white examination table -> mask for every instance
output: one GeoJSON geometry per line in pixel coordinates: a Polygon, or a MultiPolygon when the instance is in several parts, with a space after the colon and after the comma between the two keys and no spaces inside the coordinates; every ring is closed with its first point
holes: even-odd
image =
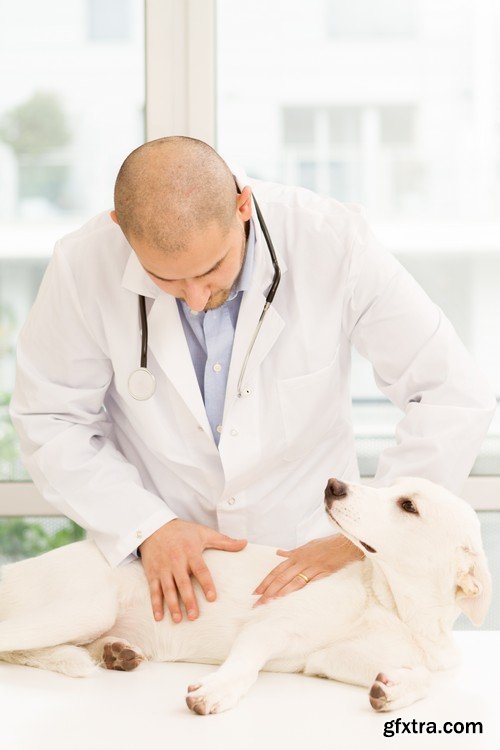
{"type": "Polygon", "coordinates": [[[261,673],[257,682],[238,706],[229,712],[205,717],[192,714],[183,700],[187,684],[214,670],[212,666],[184,663],[146,663],[130,673],[103,670],[89,678],[72,678],[34,668],[0,662],[0,750],[193,750],[269,750],[377,750],[381,748],[453,748],[498,750],[500,746],[500,631],[457,631],[454,636],[462,651],[462,665],[451,672],[436,674],[429,697],[396,712],[377,714],[370,707],[366,689],[302,675],[261,673]],[[391,738],[382,736],[384,723],[399,716],[404,721],[435,721],[440,728],[444,722],[483,721],[483,734],[398,734],[391,738]]]}

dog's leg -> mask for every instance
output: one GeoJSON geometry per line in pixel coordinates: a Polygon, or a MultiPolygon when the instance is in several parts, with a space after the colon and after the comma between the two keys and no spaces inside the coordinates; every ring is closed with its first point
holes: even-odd
{"type": "Polygon", "coordinates": [[[280,621],[270,618],[262,621],[247,623],[236,638],[226,660],[217,671],[199,680],[188,687],[187,704],[192,711],[203,715],[225,711],[235,706],[255,681],[261,668],[272,658],[290,654],[294,643],[294,637],[290,630],[290,619],[280,621]]]}
{"type": "Polygon", "coordinates": [[[34,667],[57,672],[74,677],[85,677],[91,675],[99,668],[89,654],[84,648],[73,645],[66,644],[50,648],[17,651],[0,653],[0,661],[34,667]]]}
{"type": "Polygon", "coordinates": [[[371,706],[377,711],[387,711],[397,709],[411,704],[418,700],[427,696],[431,675],[428,669],[422,665],[410,667],[392,668],[378,674],[370,689],[369,698],[371,706]]]}
{"type": "Polygon", "coordinates": [[[130,671],[136,668],[141,662],[146,660],[145,656],[138,647],[134,646],[123,638],[115,636],[106,636],[84,646],[96,663],[104,668],[122,671],[130,671]]]}
{"type": "Polygon", "coordinates": [[[377,711],[388,711],[409,705],[427,695],[430,682],[430,671],[422,665],[389,667],[381,671],[381,660],[369,639],[359,639],[346,642],[340,642],[322,650],[313,653],[307,658],[304,674],[326,677],[348,683],[370,687],[369,698],[372,707],[377,711]]]}

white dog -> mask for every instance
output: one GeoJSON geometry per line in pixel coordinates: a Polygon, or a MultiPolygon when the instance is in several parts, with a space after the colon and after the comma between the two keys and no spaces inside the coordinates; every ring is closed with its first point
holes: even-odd
{"type": "Polygon", "coordinates": [[[476,626],[484,620],[491,598],[491,580],[482,546],[478,518],[467,503],[436,484],[420,478],[403,477],[388,488],[377,489],[330,479],[325,492],[325,508],[338,530],[366,553],[364,559],[353,562],[331,575],[310,582],[299,590],[254,608],[254,588],[279,561],[274,548],[252,544],[236,554],[210,549],[203,553],[219,593],[216,601],[207,603],[197,582],[193,581],[201,611],[198,620],[173,624],[168,614],[158,623],[153,617],[148,583],[140,560],[112,569],[91,539],[74,543],[32,558],[3,566],[0,587],[0,660],[55,670],[71,676],[86,676],[101,666],[129,671],[145,659],[159,661],[188,661],[223,665],[218,670],[189,687],[186,699],[189,708],[202,715],[231,709],[256,680],[259,670],[301,672],[370,687],[369,699],[374,710],[383,711],[403,707],[426,695],[431,671],[455,666],[458,657],[450,632],[454,621],[462,610],[476,626]]]}

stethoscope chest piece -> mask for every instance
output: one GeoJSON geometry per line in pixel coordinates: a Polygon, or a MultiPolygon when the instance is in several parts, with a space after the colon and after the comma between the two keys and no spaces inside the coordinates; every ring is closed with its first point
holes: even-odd
{"type": "Polygon", "coordinates": [[[128,388],[131,396],[137,400],[146,400],[152,397],[155,391],[156,385],[156,381],[154,376],[146,367],[140,367],[131,373],[128,380],[128,388]]]}

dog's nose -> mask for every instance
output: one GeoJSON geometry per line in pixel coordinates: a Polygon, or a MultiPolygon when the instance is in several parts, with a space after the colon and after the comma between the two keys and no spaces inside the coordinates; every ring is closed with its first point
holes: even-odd
{"type": "Polygon", "coordinates": [[[339,499],[347,496],[348,492],[348,485],[341,481],[335,478],[331,478],[328,482],[327,486],[325,490],[325,504],[328,510],[331,508],[332,504],[335,499],[339,499]]]}

